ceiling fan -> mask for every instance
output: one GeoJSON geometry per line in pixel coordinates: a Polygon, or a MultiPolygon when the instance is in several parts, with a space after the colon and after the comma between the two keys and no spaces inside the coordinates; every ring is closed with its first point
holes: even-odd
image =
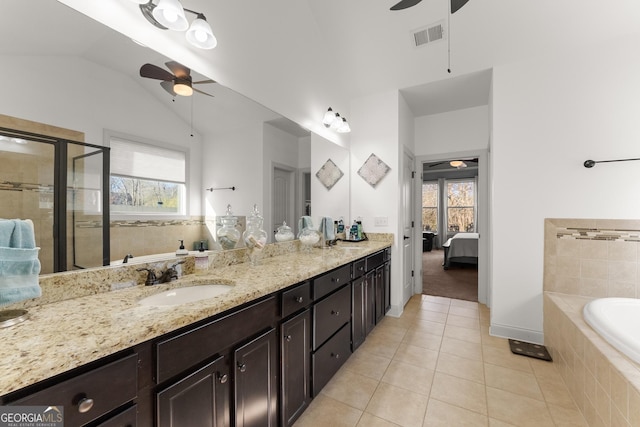
{"type": "MultiPolygon", "coordinates": [[[[406,9],[415,6],[423,0],[402,0],[390,8],[390,10],[394,11],[406,9]]],[[[451,4],[451,12],[452,14],[456,12],[463,6],[467,3],[468,0],[450,0],[451,4]]]]}
{"type": "Polygon", "coordinates": [[[205,80],[194,82],[192,81],[191,70],[187,67],[174,61],[170,61],[165,63],[171,72],[152,64],[144,64],[140,69],[140,76],[142,77],[161,80],[160,85],[169,93],[174,96],[178,95],[185,96],[191,96],[194,91],[209,96],[214,96],[193,87],[196,84],[217,83],[213,80],[205,80]]]}
{"type": "Polygon", "coordinates": [[[473,158],[471,159],[456,159],[448,161],[439,162],[431,163],[427,165],[429,168],[438,166],[444,164],[448,164],[450,167],[458,169],[466,168],[468,166],[477,166],[478,162],[478,158],[473,158]]]}

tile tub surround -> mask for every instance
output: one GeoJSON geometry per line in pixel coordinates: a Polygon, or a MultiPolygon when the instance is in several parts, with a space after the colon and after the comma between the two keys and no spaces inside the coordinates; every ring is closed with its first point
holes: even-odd
{"type": "Polygon", "coordinates": [[[392,235],[369,236],[369,241],[358,243],[358,249],[341,249],[339,245],[330,249],[315,248],[308,254],[291,248],[296,242],[287,245],[273,244],[274,255],[263,259],[261,265],[253,266],[246,262],[234,263],[241,256],[230,251],[220,253],[224,260],[213,260],[222,264],[211,268],[208,275],[198,276],[190,274],[168,284],[149,286],[140,285],[125,289],[109,292],[101,291],[111,279],[122,280],[123,270],[139,267],[108,267],[78,273],[73,284],[66,281],[74,273],[63,273],[59,276],[71,293],[76,291],[71,289],[82,285],[84,294],[88,288],[93,293],[29,308],[30,318],[23,323],[0,330],[0,396],[146,341],[290,286],[357,259],[391,246],[393,242],[392,235]],[[190,304],[170,307],[143,307],[136,302],[141,298],[176,287],[210,283],[233,284],[233,289],[224,295],[190,304]],[[86,274],[85,280],[94,280],[92,284],[83,285],[82,273],[86,274]]]}
{"type": "Polygon", "coordinates": [[[545,342],[577,404],[590,425],[617,426],[640,426],[640,367],[611,346],[584,321],[582,310],[585,304],[594,298],[607,297],[640,297],[640,277],[638,273],[640,262],[640,220],[556,219],[546,219],[544,242],[544,330],[545,342]]]}
{"type": "Polygon", "coordinates": [[[616,350],[591,328],[583,320],[582,309],[593,298],[556,293],[545,292],[544,303],[545,342],[559,371],[579,408],[590,426],[602,426],[631,427],[640,425],[640,366],[629,359],[616,350]]]}

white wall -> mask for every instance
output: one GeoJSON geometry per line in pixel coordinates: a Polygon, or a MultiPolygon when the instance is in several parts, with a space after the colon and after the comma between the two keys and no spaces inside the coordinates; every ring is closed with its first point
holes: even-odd
{"type": "Polygon", "coordinates": [[[638,219],[640,215],[640,201],[635,190],[635,184],[640,181],[640,162],[598,164],[592,169],[583,168],[583,162],[588,159],[598,160],[640,157],[640,127],[637,122],[640,111],[640,57],[636,54],[640,37],[636,34],[582,51],[570,52],[563,56],[494,67],[492,164],[493,168],[492,210],[493,246],[493,282],[492,333],[534,341],[542,341],[543,218],[587,218],[638,219]]]}
{"type": "Polygon", "coordinates": [[[85,142],[103,146],[103,133],[106,129],[146,139],[188,148],[191,161],[189,167],[191,187],[189,215],[201,215],[201,197],[199,192],[202,186],[200,161],[201,153],[200,135],[195,134],[192,139],[190,126],[159,102],[132,79],[88,61],[72,57],[40,56],[36,57],[13,56],[0,58],[1,63],[12,65],[0,67],[0,80],[12,83],[4,85],[2,96],[2,114],[84,132],[85,142]],[[70,80],[69,70],[74,70],[70,80]],[[44,71],[47,78],[41,77],[44,71]]]}
{"type": "Polygon", "coordinates": [[[418,117],[415,120],[415,152],[416,156],[468,151],[488,148],[489,131],[488,106],[475,107],[438,114],[418,117]]]}
{"type": "Polygon", "coordinates": [[[402,225],[398,212],[400,178],[402,174],[399,155],[401,151],[399,139],[399,104],[400,96],[398,91],[390,91],[354,100],[351,105],[351,201],[351,220],[361,217],[365,232],[393,233],[395,237],[392,247],[392,262],[394,266],[391,270],[391,315],[399,315],[402,311],[402,270],[403,260],[401,251],[402,225]],[[373,153],[392,168],[374,188],[356,173],[372,153],[373,153]],[[388,217],[388,227],[375,227],[373,222],[375,217],[388,217]]]}

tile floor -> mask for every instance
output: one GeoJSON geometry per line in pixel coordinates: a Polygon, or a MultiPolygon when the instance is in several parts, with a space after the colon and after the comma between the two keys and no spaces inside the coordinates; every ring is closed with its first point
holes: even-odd
{"type": "Polygon", "coordinates": [[[487,306],[467,301],[416,294],[408,303],[401,318],[385,317],[315,399],[296,423],[294,427],[321,427],[360,426],[365,427],[404,426],[408,427],[457,426],[587,426],[553,363],[515,355],[510,352],[507,339],[488,336],[489,312],[487,306]]]}

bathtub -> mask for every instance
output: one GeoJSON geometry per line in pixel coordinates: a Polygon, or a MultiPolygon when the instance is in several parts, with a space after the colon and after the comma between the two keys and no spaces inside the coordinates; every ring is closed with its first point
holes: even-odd
{"type": "Polygon", "coordinates": [[[636,363],[640,363],[640,299],[628,298],[601,298],[589,302],[584,306],[583,315],[586,322],[589,325],[609,343],[636,363]]]}

